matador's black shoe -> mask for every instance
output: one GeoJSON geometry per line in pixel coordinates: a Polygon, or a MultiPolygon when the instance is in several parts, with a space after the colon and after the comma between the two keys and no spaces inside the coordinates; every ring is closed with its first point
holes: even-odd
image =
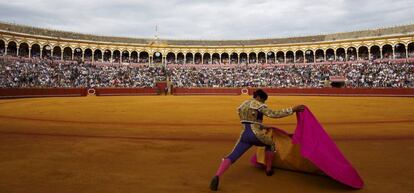
{"type": "Polygon", "coordinates": [[[268,170],[266,170],[266,175],[268,176],[272,176],[274,173],[273,167],[272,169],[268,170]]]}
{"type": "Polygon", "coordinates": [[[219,182],[219,176],[214,176],[212,180],[211,179],[210,188],[212,191],[216,191],[218,190],[219,182]]]}

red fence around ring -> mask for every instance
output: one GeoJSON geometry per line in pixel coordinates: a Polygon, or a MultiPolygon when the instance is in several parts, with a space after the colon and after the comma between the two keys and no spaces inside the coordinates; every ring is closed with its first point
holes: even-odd
{"type": "MultiPolygon", "coordinates": [[[[414,88],[338,88],[262,88],[270,95],[285,95],[298,96],[302,95],[323,96],[414,96],[414,88]]],[[[36,97],[51,97],[82,96],[86,96],[88,91],[84,88],[0,88],[0,98],[13,98],[36,97]]],[[[175,95],[242,95],[242,88],[174,88],[172,94],[175,95]]],[[[159,92],[157,88],[96,88],[94,93],[98,96],[116,96],[139,95],[157,95],[159,92]]],[[[251,95],[257,88],[249,88],[247,93],[251,95]]]]}
{"type": "Polygon", "coordinates": [[[174,88],[172,94],[175,95],[240,95],[241,93],[241,88],[174,88]]]}
{"type": "Polygon", "coordinates": [[[17,98],[38,97],[56,97],[81,96],[86,96],[88,91],[84,88],[0,88],[0,98],[17,98]]]}
{"type": "Polygon", "coordinates": [[[157,88],[95,88],[95,92],[96,96],[121,96],[140,95],[158,95],[159,92],[157,88]]]}
{"type": "MultiPolygon", "coordinates": [[[[262,88],[270,95],[303,95],[324,96],[414,96],[414,88],[262,88]]],[[[249,95],[253,95],[252,94],[257,88],[249,88],[249,95]]]]}

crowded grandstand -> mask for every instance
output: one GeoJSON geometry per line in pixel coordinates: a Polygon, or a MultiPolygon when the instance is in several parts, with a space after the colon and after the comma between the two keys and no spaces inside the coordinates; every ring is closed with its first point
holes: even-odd
{"type": "Polygon", "coordinates": [[[269,87],[276,88],[313,88],[330,87],[332,82],[339,81],[345,83],[340,87],[359,88],[414,88],[414,46],[413,40],[414,25],[401,26],[374,30],[292,38],[253,40],[235,40],[213,41],[144,39],[97,36],[57,31],[5,23],[0,23],[0,87],[5,88],[109,88],[117,87],[124,88],[152,88],[159,82],[167,82],[175,88],[209,87],[221,88],[269,87]]]}

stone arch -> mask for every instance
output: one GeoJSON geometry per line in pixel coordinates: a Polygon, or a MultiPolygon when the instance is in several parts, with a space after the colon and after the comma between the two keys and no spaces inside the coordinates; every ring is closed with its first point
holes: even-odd
{"type": "Polygon", "coordinates": [[[266,63],[266,54],[265,53],[261,51],[261,52],[258,53],[257,62],[258,63],[262,64],[266,63]]]}
{"type": "Polygon", "coordinates": [[[239,54],[240,60],[240,62],[238,63],[243,64],[247,64],[247,53],[243,52],[239,54]]]}
{"type": "Polygon", "coordinates": [[[209,53],[204,53],[203,56],[203,64],[212,64],[210,63],[211,59],[211,54],[209,53]]]}
{"type": "MultiPolygon", "coordinates": [[[[65,47],[63,51],[63,59],[66,60],[73,60],[72,55],[72,48],[68,47],[65,47]]],[[[33,47],[32,50],[33,52],[33,47]]]]}
{"type": "Polygon", "coordinates": [[[335,53],[334,49],[330,48],[326,50],[326,60],[329,61],[335,61],[336,57],[335,58],[335,53]]]}
{"type": "Polygon", "coordinates": [[[336,49],[336,61],[345,61],[346,59],[346,52],[344,48],[340,47],[336,49]]]}
{"type": "Polygon", "coordinates": [[[96,49],[95,51],[94,49],[93,60],[95,62],[103,62],[102,59],[103,54],[101,50],[100,49],[96,49]]]}
{"type": "Polygon", "coordinates": [[[311,49],[305,51],[305,62],[308,63],[312,63],[316,62],[314,60],[314,55],[313,50],[309,50],[311,49]]]}
{"type": "Polygon", "coordinates": [[[6,50],[5,49],[6,44],[4,40],[0,39],[0,56],[3,56],[4,55],[6,50]]]}
{"type": "Polygon", "coordinates": [[[280,63],[285,63],[285,55],[283,51],[278,51],[276,54],[277,62],[280,63]]]}
{"type": "Polygon", "coordinates": [[[7,55],[10,56],[17,56],[17,43],[14,41],[10,41],[9,43],[8,41],[7,50],[7,55]]]}
{"type": "Polygon", "coordinates": [[[223,64],[229,64],[229,54],[225,52],[221,54],[221,59],[220,63],[223,64]]]}
{"type": "Polygon", "coordinates": [[[111,50],[107,49],[106,49],[103,54],[103,62],[111,62],[111,57],[112,53],[111,50]]]}
{"type": "Polygon", "coordinates": [[[272,51],[270,51],[266,53],[267,61],[268,64],[274,64],[275,62],[276,57],[274,52],[272,51]]]}
{"type": "Polygon", "coordinates": [[[29,57],[29,44],[25,42],[21,42],[23,43],[20,43],[19,48],[19,54],[17,55],[24,57],[29,57]]]}
{"type": "Polygon", "coordinates": [[[74,57],[73,59],[77,61],[81,61],[82,59],[83,52],[82,48],[78,47],[74,49],[74,57]]]}
{"type": "Polygon", "coordinates": [[[118,50],[113,50],[112,55],[112,61],[110,62],[115,63],[120,63],[121,61],[121,52],[118,50]]]}
{"type": "Polygon", "coordinates": [[[382,58],[387,59],[393,59],[393,49],[392,45],[388,44],[386,44],[382,46],[382,58]]]}
{"type": "Polygon", "coordinates": [[[40,54],[41,50],[40,52],[41,49],[39,44],[33,44],[31,47],[31,57],[36,58],[40,58],[40,54]]]}
{"type": "Polygon", "coordinates": [[[190,52],[188,53],[186,53],[185,58],[185,64],[193,64],[193,57],[194,57],[192,53],[190,52]]]}
{"type": "Polygon", "coordinates": [[[176,62],[176,57],[174,53],[172,52],[168,52],[166,56],[166,63],[169,64],[175,64],[176,62]]]}
{"type": "Polygon", "coordinates": [[[397,59],[402,58],[406,58],[406,46],[404,44],[400,43],[399,43],[395,45],[394,48],[395,58],[397,59]]]}
{"type": "Polygon", "coordinates": [[[220,64],[220,54],[218,53],[213,53],[212,56],[212,64],[220,64]]]}
{"type": "Polygon", "coordinates": [[[346,51],[347,55],[347,56],[346,60],[350,61],[354,61],[357,60],[357,56],[356,49],[355,47],[348,47],[346,51]]]}
{"type": "Polygon", "coordinates": [[[294,63],[294,52],[292,51],[288,51],[286,52],[285,63],[294,63]]]}
{"type": "Polygon", "coordinates": [[[321,49],[317,49],[315,52],[315,56],[316,62],[324,62],[325,60],[325,54],[323,50],[321,49]]]}
{"type": "Polygon", "coordinates": [[[52,55],[52,51],[53,51],[51,46],[47,44],[43,46],[42,51],[42,58],[49,59],[50,59],[52,55]]]}
{"type": "Polygon", "coordinates": [[[249,55],[248,59],[249,59],[248,63],[251,64],[257,63],[257,54],[254,52],[250,52],[249,55]]]}
{"type": "Polygon", "coordinates": [[[130,62],[133,63],[138,63],[138,52],[136,51],[132,51],[130,55],[130,62]]]}
{"type": "Polygon", "coordinates": [[[177,64],[184,64],[185,57],[184,53],[181,52],[177,53],[177,57],[176,55],[177,59],[177,64]]]}
{"type": "Polygon", "coordinates": [[[381,54],[380,47],[378,45],[374,45],[370,47],[370,59],[374,60],[379,59],[381,59],[381,54]]]}
{"type": "Polygon", "coordinates": [[[197,64],[202,64],[202,54],[198,52],[194,54],[194,63],[197,64]]]}
{"type": "Polygon", "coordinates": [[[414,42],[410,42],[412,43],[407,44],[408,57],[411,58],[413,58],[414,56],[414,42]]]}
{"type": "Polygon", "coordinates": [[[60,46],[54,46],[53,49],[52,54],[53,52],[53,59],[56,60],[61,60],[62,58],[62,50],[60,46]]]}
{"type": "Polygon", "coordinates": [[[369,58],[368,59],[369,55],[369,50],[367,46],[360,46],[358,49],[358,56],[357,60],[368,60],[369,58]]]}
{"type": "Polygon", "coordinates": [[[88,48],[87,47],[84,51],[83,56],[83,60],[86,61],[92,61],[92,54],[93,56],[92,52],[93,53],[92,49],[88,48]]]}
{"type": "Polygon", "coordinates": [[[304,61],[304,52],[301,50],[297,50],[295,53],[296,60],[295,63],[303,63],[304,61]]]}
{"type": "Polygon", "coordinates": [[[123,50],[121,54],[121,63],[130,63],[130,54],[128,50],[123,50]]]}
{"type": "Polygon", "coordinates": [[[239,63],[238,59],[239,60],[238,56],[239,57],[237,53],[235,52],[234,52],[230,54],[230,64],[237,64],[239,63]]]}

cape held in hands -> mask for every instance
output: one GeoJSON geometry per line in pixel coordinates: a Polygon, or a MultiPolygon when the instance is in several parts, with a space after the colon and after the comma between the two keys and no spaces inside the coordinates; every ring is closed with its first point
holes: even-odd
{"type": "MultiPolygon", "coordinates": [[[[305,111],[297,113],[297,126],[293,135],[289,134],[281,129],[275,128],[272,133],[277,149],[276,155],[273,164],[276,167],[296,171],[319,174],[325,174],[338,181],[344,184],[357,189],[363,188],[364,183],[358,173],[344,156],[333,141],[329,136],[315,117],[306,106],[305,111]]],[[[264,148],[259,147],[256,154],[252,157],[251,162],[259,167],[264,163],[264,148]]]]}

